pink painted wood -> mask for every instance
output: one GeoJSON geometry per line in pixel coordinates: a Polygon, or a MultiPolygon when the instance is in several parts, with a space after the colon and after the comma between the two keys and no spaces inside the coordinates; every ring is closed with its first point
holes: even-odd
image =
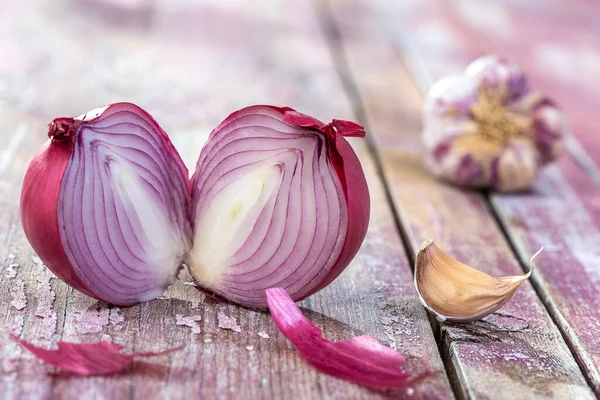
{"type": "MultiPolygon", "coordinates": [[[[448,19],[454,16],[441,6],[431,7],[430,3],[402,2],[370,3],[357,0],[349,2],[334,2],[334,12],[340,25],[349,65],[378,148],[384,173],[411,245],[416,248],[423,239],[433,238],[458,259],[498,276],[522,273],[521,267],[488,209],[485,198],[477,192],[466,192],[435,181],[424,171],[421,163],[420,126],[420,107],[426,85],[445,74],[462,70],[468,57],[463,42],[468,41],[468,35],[464,30],[447,29],[448,19]],[[402,60],[409,60],[424,86],[417,88],[402,60]]],[[[494,397],[501,393],[503,398],[564,397],[589,398],[594,397],[560,333],[531,286],[527,284],[522,287],[502,311],[514,318],[504,319],[505,331],[515,328],[515,332],[499,334],[479,331],[480,325],[461,329],[442,325],[442,349],[450,364],[450,374],[457,383],[459,394],[465,397],[494,397]]],[[[578,274],[584,279],[595,276],[583,266],[567,278],[561,253],[553,253],[559,245],[555,237],[560,231],[555,221],[553,230],[543,229],[521,233],[524,238],[533,238],[518,256],[528,258],[542,241],[552,244],[540,263],[540,272],[536,273],[538,283],[550,281],[548,271],[554,271],[554,278],[562,277],[563,282],[551,280],[553,285],[585,290],[596,283],[579,281],[578,274]]],[[[536,193],[512,197],[510,203],[515,216],[529,216],[522,230],[533,224],[559,220],[558,216],[550,220],[547,215],[568,204],[564,195],[557,195],[555,184],[552,191],[536,188],[536,193]],[[544,204],[533,207],[536,201],[544,204]]],[[[588,297],[588,305],[570,310],[594,315],[595,300],[588,297]]],[[[564,298],[549,290],[542,293],[543,300],[564,298]]],[[[584,201],[582,196],[569,191],[572,200],[584,201]]],[[[584,226],[595,236],[593,222],[584,226]]],[[[593,331],[599,326],[580,323],[593,331]]],[[[594,185],[588,182],[589,191],[595,192],[594,185]]],[[[589,257],[585,263],[589,270],[591,266],[589,257]]],[[[573,316],[572,321],[580,321],[578,316],[573,316]]],[[[498,195],[493,201],[502,201],[498,195]]],[[[575,334],[570,337],[586,338],[575,334]]],[[[559,170],[554,168],[554,178],[559,170]]]]}
{"type": "Polygon", "coordinates": [[[366,399],[399,397],[449,399],[453,396],[429,321],[415,294],[410,267],[370,154],[361,140],[354,143],[364,165],[371,190],[373,214],[366,242],[352,265],[333,285],[302,303],[305,313],[334,341],[366,332],[408,356],[407,368],[415,374],[434,372],[428,379],[406,390],[387,392],[374,391],[320,374],[304,362],[286,339],[278,333],[268,314],[205,299],[190,286],[178,282],[161,299],[129,308],[109,307],[70,289],[45,270],[28,245],[21,230],[17,210],[20,184],[26,165],[45,138],[46,123],[57,115],[78,115],[90,109],[115,101],[132,101],[149,110],[170,135],[191,169],[210,130],[233,110],[256,102],[288,105],[323,119],[354,119],[311,5],[306,3],[273,1],[269,3],[218,2],[198,4],[187,1],[100,0],[40,2],[25,0],[4,4],[0,13],[0,61],[0,84],[0,135],[5,146],[0,154],[0,314],[6,325],[0,329],[0,393],[7,398],[105,398],[109,399],[206,398],[366,399]],[[48,369],[6,338],[11,331],[38,345],[51,346],[59,340],[82,342],[109,340],[124,345],[128,351],[155,351],[184,343],[186,350],[135,363],[133,370],[123,375],[87,378],[47,374],[48,369]],[[218,328],[218,313],[237,318],[241,333],[218,328]]]}
{"type": "Polygon", "coordinates": [[[542,299],[558,325],[596,393],[600,395],[600,272],[598,265],[600,241],[600,184],[597,166],[600,159],[600,143],[596,139],[600,124],[595,116],[600,103],[596,92],[600,85],[600,42],[597,34],[599,27],[591,21],[600,9],[598,3],[558,1],[540,8],[511,1],[510,4],[465,1],[445,2],[435,0],[422,3],[416,18],[400,13],[396,14],[416,24],[404,29],[406,55],[414,70],[424,70],[419,81],[423,90],[446,73],[442,69],[428,68],[434,65],[451,65],[453,72],[459,71],[474,58],[486,53],[501,53],[520,64],[528,72],[534,88],[555,97],[566,111],[573,130],[570,152],[544,171],[532,192],[524,195],[491,195],[492,205],[516,248],[521,262],[526,263],[530,254],[543,244],[547,249],[540,259],[541,268],[533,278],[542,299]],[[432,9],[436,14],[436,28],[446,42],[443,49],[439,44],[425,51],[411,41],[416,35],[409,34],[420,26],[427,26],[434,21],[427,16],[432,9]]]}

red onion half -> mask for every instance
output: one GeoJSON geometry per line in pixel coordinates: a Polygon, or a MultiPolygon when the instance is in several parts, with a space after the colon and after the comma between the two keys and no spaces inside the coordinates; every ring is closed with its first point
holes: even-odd
{"type": "Polygon", "coordinates": [[[368,188],[359,160],[344,136],[364,137],[364,128],[351,122],[335,120],[326,124],[292,109],[269,106],[251,106],[233,113],[213,131],[201,153],[192,181],[192,221],[194,228],[193,248],[185,258],[193,278],[203,288],[241,305],[252,307],[267,307],[265,288],[283,287],[295,302],[314,293],[333,281],[347,266],[358,250],[366,234],[370,210],[368,188]]]}
{"type": "Polygon", "coordinates": [[[173,282],[184,255],[191,246],[191,229],[188,215],[190,196],[187,170],[167,135],[149,114],[134,104],[118,103],[92,111],[78,118],[57,118],[49,126],[49,140],[32,161],[25,175],[21,197],[21,215],[25,233],[39,257],[59,278],[80,291],[102,300],[119,305],[129,305],[156,298],[173,282]]]}

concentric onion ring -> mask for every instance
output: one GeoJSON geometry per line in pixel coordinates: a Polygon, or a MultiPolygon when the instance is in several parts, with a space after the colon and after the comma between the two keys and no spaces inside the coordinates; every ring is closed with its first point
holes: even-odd
{"type": "Polygon", "coordinates": [[[356,253],[366,233],[369,215],[369,201],[366,181],[356,155],[342,136],[365,136],[361,126],[345,121],[334,121],[328,125],[288,108],[265,106],[251,106],[234,113],[213,131],[200,156],[192,182],[192,218],[195,233],[193,247],[186,258],[191,274],[199,285],[234,302],[251,307],[267,307],[265,288],[282,287],[297,301],[323,288],[339,275],[356,253]]]}
{"type": "Polygon", "coordinates": [[[133,104],[118,103],[88,113],[78,119],[62,118],[54,120],[50,127],[51,142],[36,157],[28,169],[22,194],[21,207],[24,229],[35,250],[48,267],[69,284],[88,294],[114,304],[127,305],[150,300],[160,295],[174,280],[184,254],[191,246],[191,229],[189,221],[189,194],[187,170],[166,134],[148,113],[133,104]],[[39,179],[47,180],[40,186],[34,183],[39,179]],[[56,233],[60,238],[60,249],[56,233]]]}

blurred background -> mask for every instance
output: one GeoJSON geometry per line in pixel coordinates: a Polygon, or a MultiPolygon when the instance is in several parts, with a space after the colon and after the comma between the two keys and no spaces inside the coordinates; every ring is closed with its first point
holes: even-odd
{"type": "Polygon", "coordinates": [[[187,136],[205,135],[233,110],[254,103],[264,103],[293,106],[323,119],[354,117],[348,104],[358,99],[346,85],[343,89],[343,54],[331,55],[349,42],[361,44],[376,43],[394,54],[398,65],[407,64],[421,88],[445,74],[461,71],[472,59],[487,53],[503,54],[525,67],[535,87],[560,100],[584,146],[600,154],[600,147],[594,141],[595,115],[600,106],[600,43],[599,5],[592,1],[539,0],[519,1],[366,0],[260,1],[226,0],[21,0],[3,2],[0,8],[0,104],[2,137],[28,137],[40,143],[45,135],[43,125],[56,116],[74,116],[96,107],[117,101],[132,101],[147,109],[183,147],[187,136]]]}
{"type": "MultiPolygon", "coordinates": [[[[545,300],[569,319],[567,333],[587,346],[577,354],[596,356],[588,372],[598,387],[598,266],[588,261],[600,259],[600,197],[594,181],[600,184],[600,0],[45,0],[3,0],[0,5],[0,241],[24,261],[17,280],[1,280],[0,310],[8,322],[38,339],[100,340],[104,332],[114,333],[115,341],[139,342],[157,344],[181,341],[183,336],[164,315],[190,312],[188,302],[199,295],[189,286],[176,293],[180,302],[158,301],[123,310],[131,334],[102,327],[92,335],[80,335],[72,321],[96,302],[54,283],[50,304],[56,299],[56,309],[44,317],[32,308],[15,312],[9,292],[21,293],[33,302],[41,302],[31,259],[33,252],[23,236],[17,211],[22,177],[31,158],[47,138],[47,124],[55,117],[81,115],[89,110],[118,101],[132,101],[152,114],[171,138],[191,171],[209,132],[234,110],[256,103],[289,106],[328,122],[333,118],[353,120],[365,125],[369,141],[353,141],[367,173],[373,202],[371,230],[358,258],[334,285],[306,302],[329,319],[345,321],[358,331],[373,334],[409,356],[409,364],[429,356],[433,370],[444,370],[428,321],[413,291],[410,267],[388,203],[394,200],[404,223],[406,247],[418,247],[418,241],[433,236],[447,243],[471,265],[500,265],[494,276],[521,270],[518,259],[498,223],[497,212],[527,252],[550,242],[541,289],[545,300]],[[422,98],[433,82],[448,74],[460,72],[473,60],[489,52],[503,55],[522,66],[535,89],[557,100],[568,116],[573,132],[568,154],[543,174],[535,196],[496,197],[456,190],[433,180],[422,167],[420,134],[422,98]],[[563,266],[581,263],[589,273],[565,274],[563,266]],[[169,329],[145,330],[159,317],[169,329]],[[393,299],[386,310],[381,299],[393,299]],[[393,195],[383,191],[384,179],[393,195]]],[[[482,393],[531,390],[560,399],[564,388],[587,385],[568,350],[556,346],[561,337],[532,288],[520,290],[509,307],[528,310],[533,329],[522,334],[519,343],[496,344],[488,355],[470,351],[472,342],[444,337],[452,346],[439,345],[446,358],[456,359],[457,376],[482,393]],[[543,361],[532,371],[529,362],[538,355],[533,349],[522,371],[501,356],[529,346],[544,347],[558,364],[572,365],[571,370],[555,377],[543,361]],[[557,383],[555,393],[545,387],[557,383]]],[[[340,390],[357,390],[356,398],[373,398],[373,392],[321,376],[319,382],[299,359],[269,358],[268,354],[292,354],[290,345],[274,339],[264,344],[266,361],[246,369],[254,359],[228,342],[212,354],[189,350],[193,361],[178,356],[173,362],[189,395],[198,381],[209,396],[239,387],[294,394],[291,378],[303,383],[307,399],[316,393],[338,399],[340,390]],[[216,358],[231,370],[228,376],[213,368],[216,358]],[[205,369],[187,368],[190,361],[205,369]]],[[[58,380],[54,387],[38,366],[20,371],[32,379],[15,381],[30,390],[71,390],[72,398],[93,398],[94,386],[83,380],[78,383],[58,380]]],[[[151,376],[105,378],[111,399],[135,386],[138,398],[149,398],[173,383],[151,376]]],[[[450,393],[445,373],[438,373],[426,385],[432,391],[421,398],[443,398],[438,393],[450,393]]],[[[324,332],[335,340],[347,338],[328,326],[324,332]]],[[[202,349],[205,342],[190,337],[190,349],[202,349]]],[[[255,313],[252,317],[270,323],[266,314],[255,313]]],[[[208,323],[202,327],[203,334],[212,329],[208,323]]]]}
{"type": "Polygon", "coordinates": [[[149,111],[173,138],[178,149],[186,149],[187,140],[194,142],[189,157],[184,156],[186,163],[192,166],[200,150],[203,137],[230,113],[247,105],[261,103],[292,106],[324,118],[343,117],[346,100],[339,98],[339,85],[328,49],[323,43],[311,2],[277,1],[252,2],[239,0],[207,1],[181,0],[95,0],[40,1],[27,0],[4,2],[0,7],[0,121],[2,140],[10,140],[15,131],[30,138],[38,147],[45,139],[45,125],[56,116],[78,116],[91,109],[117,101],[134,102],[149,111]],[[298,8],[309,11],[294,12],[298,8]]]}

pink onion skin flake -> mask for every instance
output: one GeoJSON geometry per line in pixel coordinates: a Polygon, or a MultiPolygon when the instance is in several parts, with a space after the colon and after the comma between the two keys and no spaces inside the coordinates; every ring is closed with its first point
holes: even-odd
{"type": "Polygon", "coordinates": [[[370,205],[368,187],[359,160],[344,136],[365,137],[361,126],[351,122],[334,120],[328,125],[290,108],[258,105],[244,108],[231,114],[212,132],[201,153],[192,181],[192,223],[194,227],[194,245],[186,258],[192,277],[202,289],[247,307],[267,307],[265,288],[284,287],[294,300],[300,300],[327,286],[345,269],[355,255],[365,237],[369,219],[370,205]]]}
{"type": "Polygon", "coordinates": [[[149,114],[137,106],[129,103],[117,103],[87,113],[77,118],[56,118],[49,126],[49,140],[30,163],[24,179],[20,203],[23,228],[30,243],[44,264],[66,283],[84,293],[106,302],[126,306],[150,300],[160,295],[175,279],[184,255],[191,246],[191,227],[189,221],[189,189],[188,172],[167,135],[149,114]]]}
{"type": "Polygon", "coordinates": [[[135,358],[140,357],[150,357],[163,355],[175,351],[180,350],[182,346],[165,350],[160,352],[142,352],[127,354],[122,354],[123,346],[121,345],[103,341],[95,343],[82,343],[58,342],[58,348],[55,350],[50,350],[38,347],[11,334],[13,340],[44,362],[57,367],[64,371],[86,376],[105,375],[118,373],[124,371],[130,367],[135,358]]]}
{"type": "Polygon", "coordinates": [[[266,291],[270,313],[275,323],[279,329],[296,347],[304,359],[318,370],[329,375],[373,388],[382,389],[401,388],[415,382],[408,373],[400,369],[405,360],[403,356],[392,349],[383,345],[373,337],[366,335],[362,335],[349,340],[334,343],[324,338],[321,331],[305,317],[283,288],[273,288],[266,291]]]}

